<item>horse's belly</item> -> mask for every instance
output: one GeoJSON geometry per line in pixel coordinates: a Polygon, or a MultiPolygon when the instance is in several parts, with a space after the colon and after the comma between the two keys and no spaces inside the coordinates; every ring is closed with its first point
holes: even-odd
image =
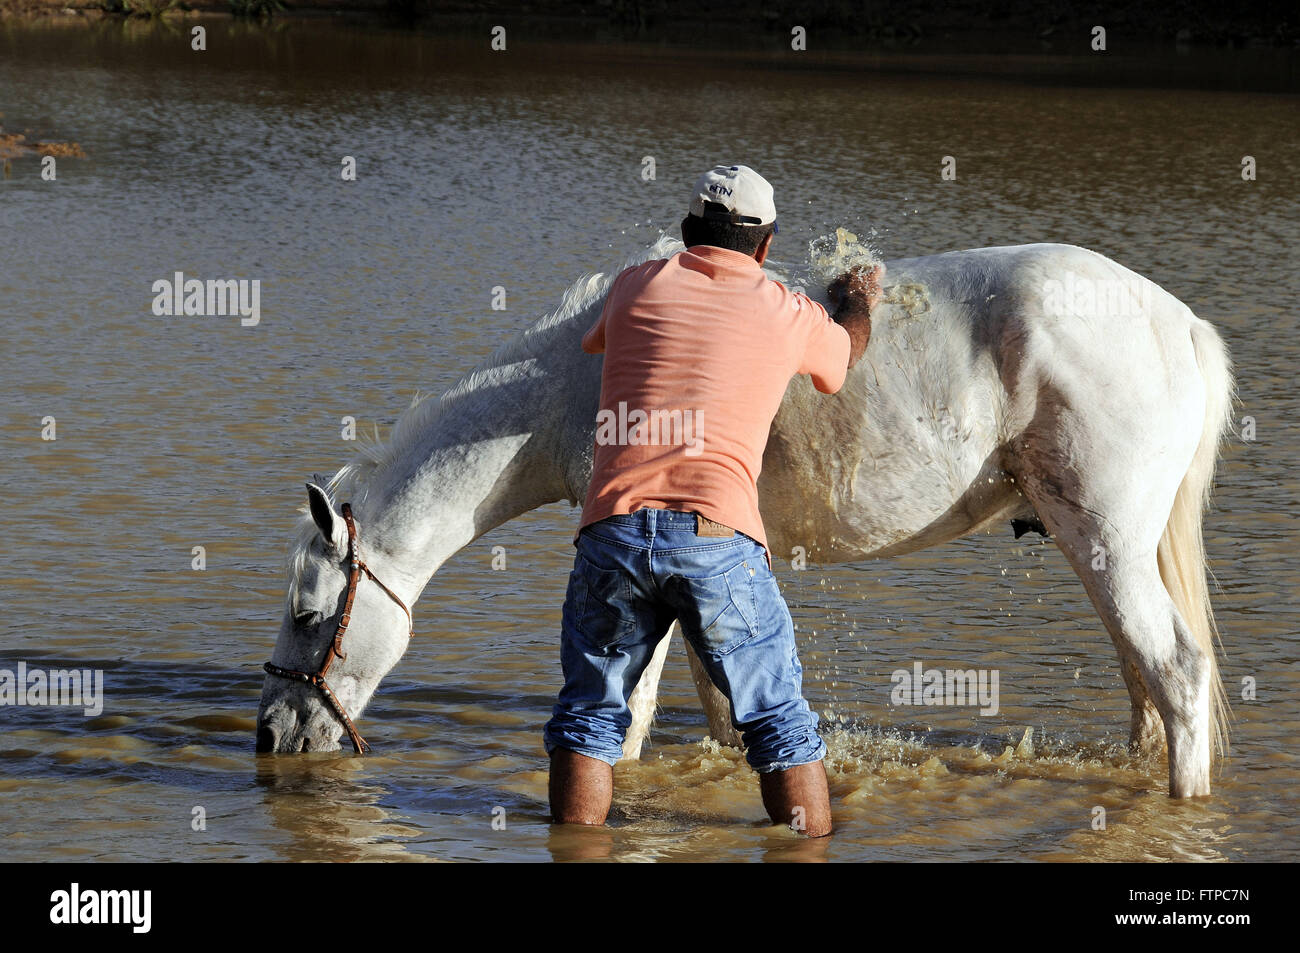
{"type": "Polygon", "coordinates": [[[876,471],[860,472],[849,493],[816,481],[787,480],[779,473],[766,483],[760,481],[762,513],[772,552],[787,559],[801,551],[814,561],[837,562],[896,555],[928,548],[1007,520],[1033,517],[1033,511],[1006,472],[992,468],[971,480],[964,493],[954,494],[945,482],[931,480],[932,474],[917,471],[914,481],[899,481],[876,471]]]}
{"type": "Polygon", "coordinates": [[[894,424],[885,428],[887,437],[877,438],[860,426],[854,433],[836,433],[844,428],[824,414],[813,421],[795,413],[777,421],[770,438],[759,485],[762,514],[772,551],[785,558],[801,550],[813,561],[836,562],[907,553],[959,537],[997,520],[1031,514],[1009,474],[1001,468],[998,439],[992,428],[954,435],[934,434],[930,428],[894,424]]]}

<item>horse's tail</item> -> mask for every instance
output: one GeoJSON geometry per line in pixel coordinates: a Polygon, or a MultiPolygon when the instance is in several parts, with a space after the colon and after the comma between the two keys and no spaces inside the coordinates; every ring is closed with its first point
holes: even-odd
{"type": "Polygon", "coordinates": [[[1222,439],[1230,425],[1234,390],[1231,361],[1224,343],[1211,324],[1194,317],[1191,332],[1196,361],[1206,388],[1206,408],[1200,441],[1190,466],[1181,483],[1158,549],[1158,562],[1161,578],[1177,609],[1193,633],[1210,666],[1211,718],[1215,747],[1220,755],[1226,754],[1228,742],[1228,703],[1218,668],[1216,641],[1221,644],[1210,601],[1203,536],[1203,513],[1208,506],[1213,476],[1222,439]]]}

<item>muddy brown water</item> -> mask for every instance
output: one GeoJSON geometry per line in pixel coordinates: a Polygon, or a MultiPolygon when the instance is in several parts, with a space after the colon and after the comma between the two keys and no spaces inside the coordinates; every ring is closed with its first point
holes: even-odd
{"type": "Polygon", "coordinates": [[[4,538],[0,553],[0,667],[103,669],[105,701],[96,718],[67,707],[0,707],[0,830],[10,859],[773,859],[1294,860],[1297,854],[1296,515],[1300,406],[1295,395],[1298,102],[1288,90],[1212,91],[1134,80],[1116,89],[1094,65],[1075,83],[1067,57],[1039,76],[955,76],[900,54],[896,70],[788,69],[631,47],[528,48],[491,60],[484,44],[301,24],[270,32],[216,24],[201,55],[174,26],[49,31],[11,24],[0,33],[0,109],[6,129],[81,144],[89,158],[59,160],[56,182],[42,182],[37,158],[16,159],[0,184],[4,538]],[[765,825],[755,779],[737,752],[708,743],[679,645],[669,658],[658,724],[639,763],[619,767],[613,824],[602,832],[549,827],[540,732],[560,683],[557,634],[575,511],[550,506],[488,533],[441,570],[415,607],[416,639],[361,721],[374,756],[254,757],[252,717],[283,604],[283,560],[305,479],[349,460],[339,419],[387,428],[415,393],[447,388],[508,335],[551,308],[580,273],[609,267],[677,222],[690,180],[718,158],[751,163],[776,184],[781,227],[773,257],[805,261],[808,241],[845,225],[894,258],[986,245],[1059,240],[1094,248],[1154,279],[1220,328],[1237,362],[1241,417],[1254,419],[1254,439],[1229,440],[1206,530],[1235,717],[1232,750],[1207,801],[1169,802],[1163,763],[1126,752],[1128,705],[1112,648],[1076,580],[1052,544],[1001,532],[890,561],[778,571],[797,623],[809,699],[824,718],[838,834],[816,845],[765,825]],[[261,322],[153,316],[151,283],[174,274],[262,279],[261,322]],[[958,707],[891,708],[891,671],[923,666],[998,669],[1002,707],[995,717],[958,707]],[[358,158],[358,181],[340,181],[341,156],[358,158]],[[942,156],[957,157],[957,181],[940,182],[942,156]],[[1241,156],[1256,156],[1258,181],[1241,181],[1241,156]],[[491,310],[492,286],[508,287],[508,311],[491,310]],[[508,570],[491,569],[494,545],[506,546],[508,570]],[[191,569],[193,546],[206,548],[206,570],[191,569]],[[43,418],[56,418],[57,440],[42,440],[43,418]],[[1107,809],[1106,831],[1093,830],[1093,807],[1107,809]]]}

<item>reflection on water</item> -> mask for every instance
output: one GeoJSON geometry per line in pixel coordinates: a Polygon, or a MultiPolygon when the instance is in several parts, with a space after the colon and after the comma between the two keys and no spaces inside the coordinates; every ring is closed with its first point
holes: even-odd
{"type": "Polygon", "coordinates": [[[236,27],[198,61],[163,28],[0,32],[0,107],[6,127],[79,142],[90,158],[61,161],[53,184],[24,159],[1,184],[0,290],[9,355],[0,388],[9,545],[0,549],[5,608],[0,663],[103,669],[107,706],[98,719],[57,707],[0,710],[0,831],[16,856],[166,859],[420,860],[1295,859],[1295,687],[1296,366],[1296,100],[1292,94],[1109,88],[1101,73],[1072,88],[1046,58],[1035,83],[925,73],[937,63],[894,56],[895,72],[759,69],[752,58],[672,61],[664,50],[567,49],[560,59],[532,49],[490,62],[456,41],[298,25],[270,34],[236,27]],[[897,560],[779,573],[797,623],[809,696],[827,728],[837,836],[811,843],[766,823],[755,778],[736,752],[708,743],[679,646],[670,655],[657,725],[640,764],[621,766],[608,830],[551,829],[540,730],[559,687],[557,633],[574,513],[550,506],[488,534],[440,572],[415,608],[416,640],[362,721],[374,757],[254,757],[252,718],[283,601],[282,560],[304,478],[336,469],[354,449],[339,438],[341,417],[386,427],[417,391],[441,390],[555,301],[578,274],[614,263],[679,220],[683,185],[719,158],[750,162],[776,184],[782,220],[774,257],[803,267],[809,240],[844,227],[892,258],[990,244],[1061,240],[1094,248],[1151,277],[1222,328],[1238,367],[1242,414],[1257,420],[1258,439],[1229,443],[1207,532],[1231,694],[1245,675],[1259,680],[1260,701],[1236,703],[1234,752],[1208,802],[1170,803],[1162,764],[1125,751],[1128,709],[1112,646],[1054,546],[997,534],[897,560]],[[914,664],[998,669],[1003,707],[990,719],[963,709],[889,707],[890,672],[914,664]],[[180,270],[191,276],[261,279],[263,321],[153,318],[151,282],[180,270]],[[735,111],[705,129],[691,119],[722,99],[735,111]],[[510,573],[490,570],[492,546],[508,546],[510,573]],[[1243,154],[1258,156],[1259,181],[1239,179],[1243,154]],[[939,181],[941,156],[957,156],[958,180],[939,181]],[[341,156],[358,158],[358,181],[340,181],[341,156]],[[626,184],[593,193],[593,170],[626,184]],[[508,287],[508,310],[489,307],[496,284],[508,287]],[[44,417],[57,418],[58,440],[39,439],[44,417]],[[644,155],[656,157],[656,179],[640,178],[644,155]]]}
{"type": "Polygon", "coordinates": [[[370,861],[430,859],[425,855],[407,850],[407,841],[420,837],[421,829],[400,823],[380,802],[386,793],[381,783],[357,777],[361,767],[353,760],[309,754],[301,758],[256,757],[255,781],[265,794],[263,803],[272,826],[285,842],[279,846],[279,858],[295,861],[370,861]]]}

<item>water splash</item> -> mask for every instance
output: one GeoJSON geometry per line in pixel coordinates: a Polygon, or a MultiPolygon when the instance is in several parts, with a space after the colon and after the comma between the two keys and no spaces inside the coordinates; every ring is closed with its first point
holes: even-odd
{"type": "Polygon", "coordinates": [[[827,283],[849,270],[859,267],[870,267],[881,262],[882,258],[878,249],[869,241],[841,226],[836,228],[833,234],[818,236],[808,242],[808,263],[811,274],[827,283]]]}

